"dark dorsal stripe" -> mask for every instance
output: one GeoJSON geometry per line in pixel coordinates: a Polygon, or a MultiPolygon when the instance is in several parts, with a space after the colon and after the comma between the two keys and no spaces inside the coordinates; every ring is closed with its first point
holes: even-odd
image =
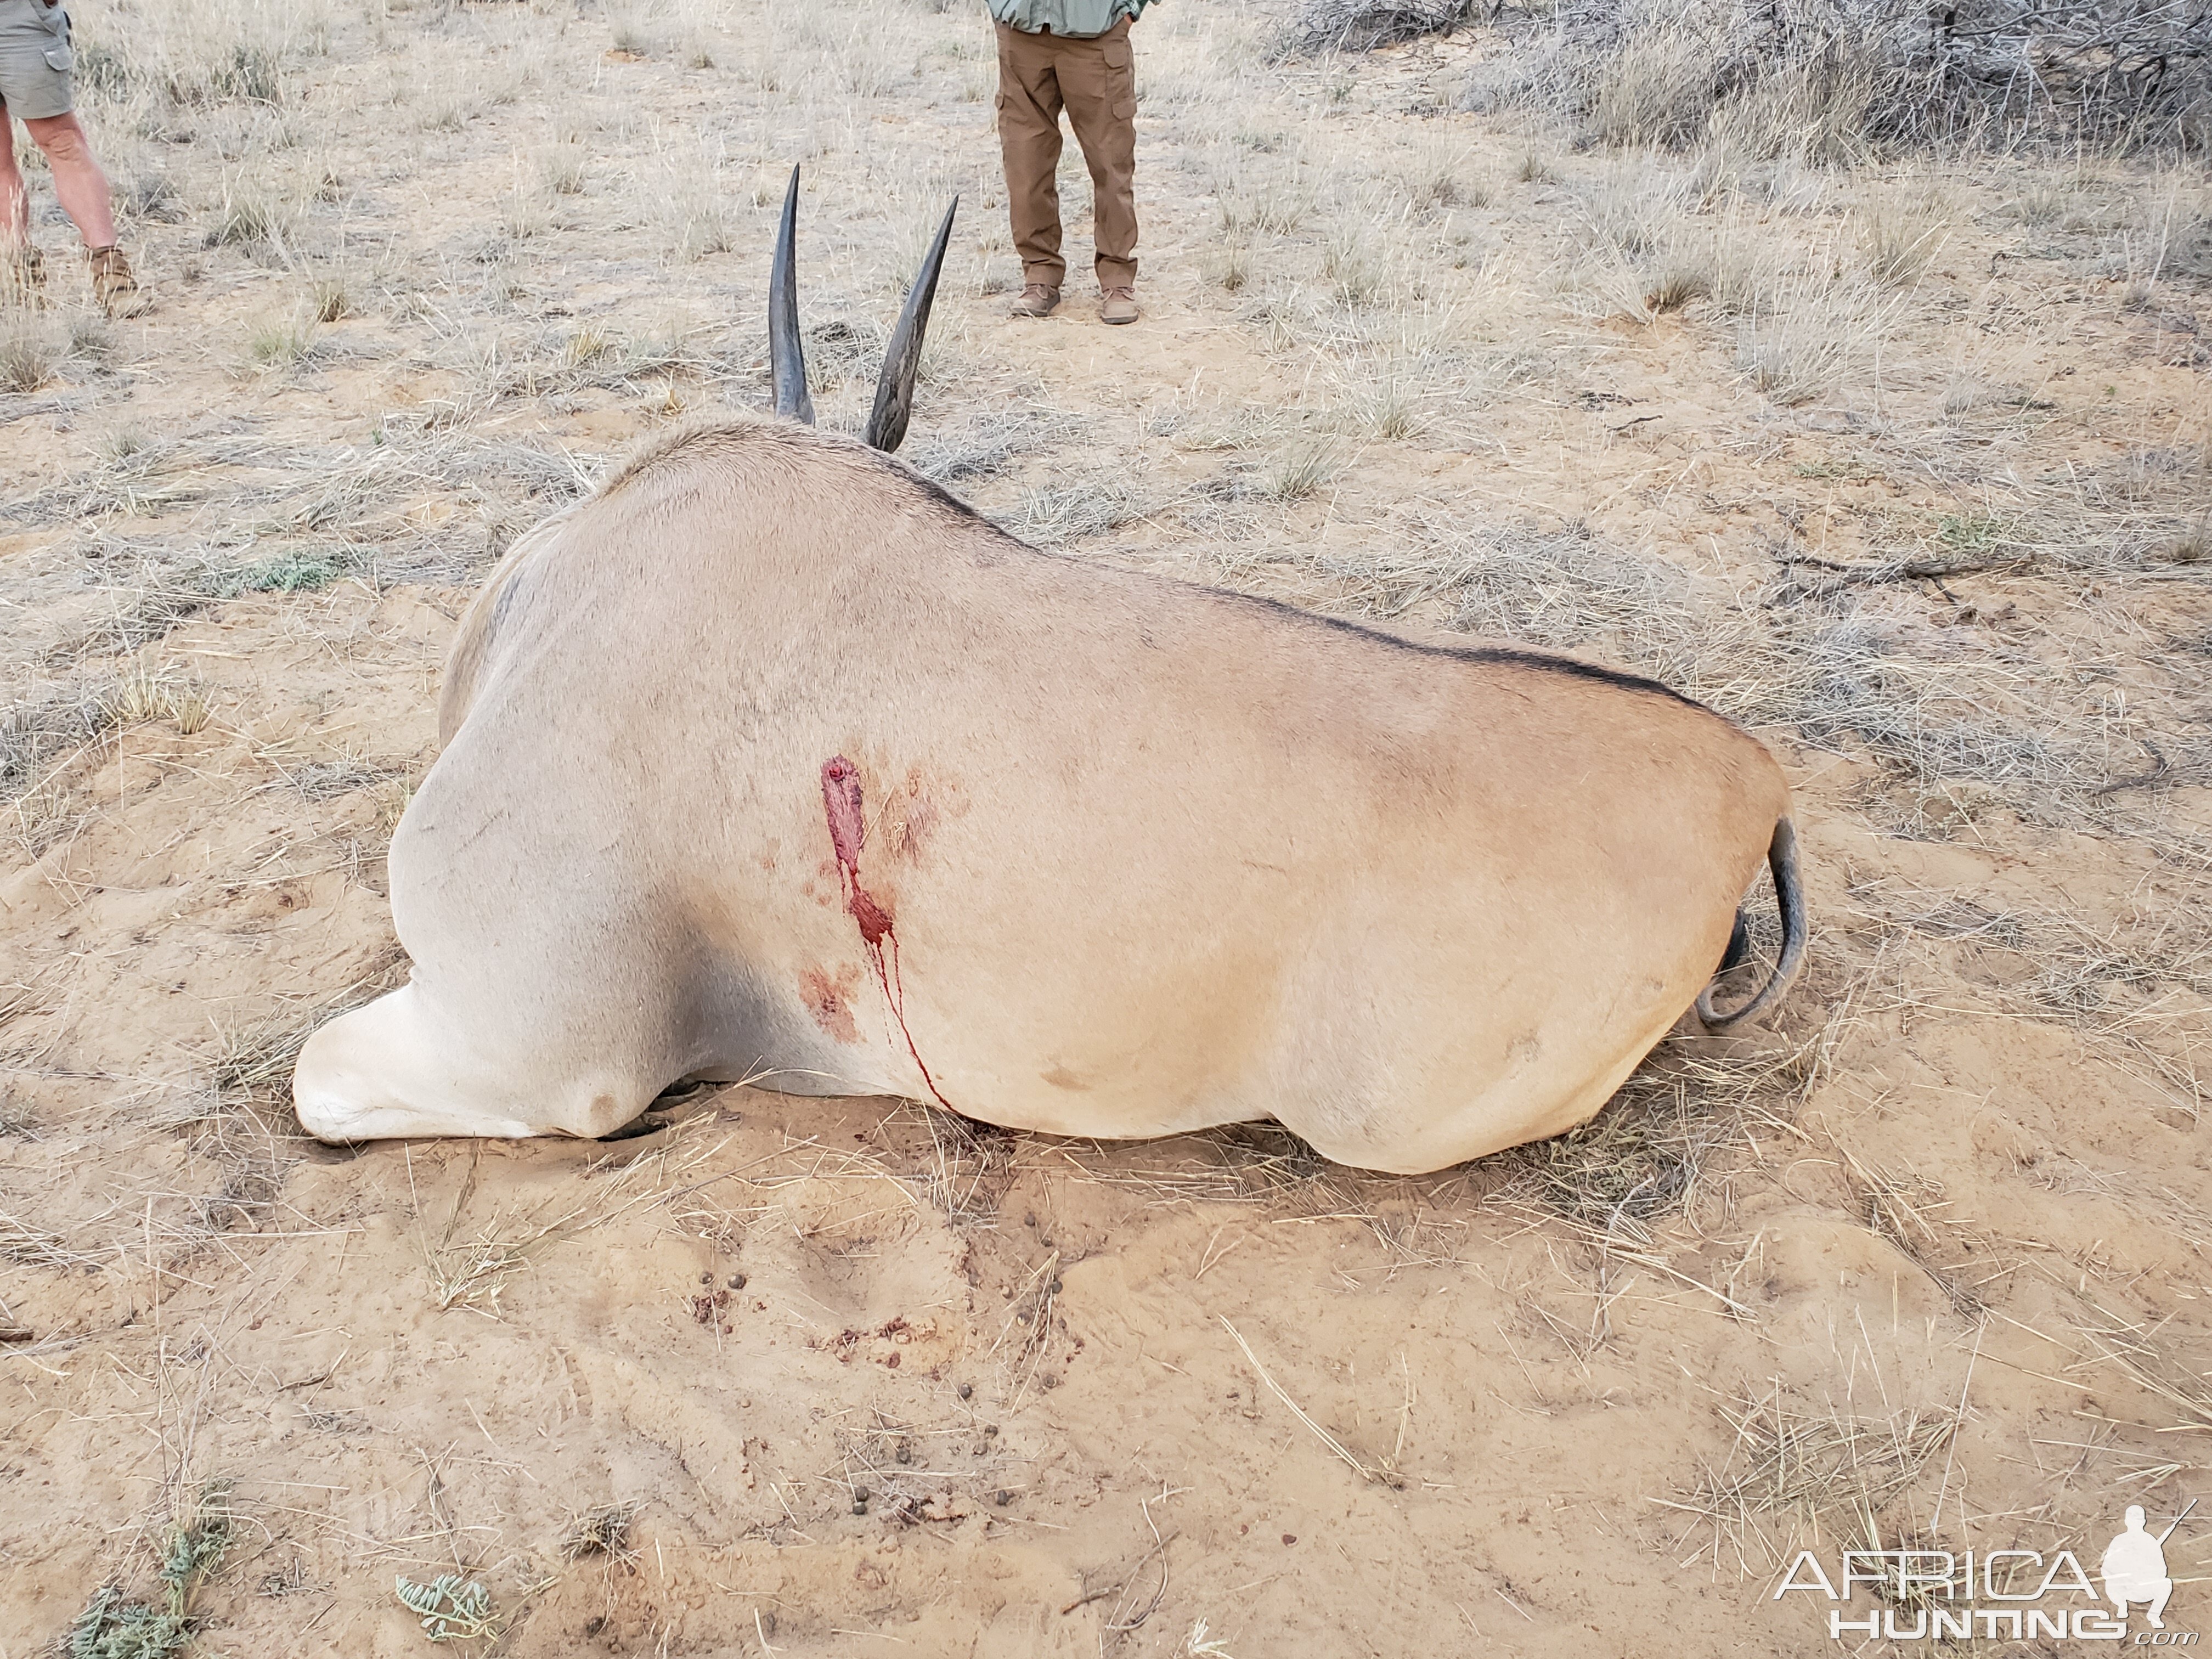
{"type": "Polygon", "coordinates": [[[1454,647],[1408,640],[1350,620],[1308,611],[1275,599],[1222,589],[1200,588],[1223,599],[1263,607],[1300,623],[1353,635],[1402,652],[1470,663],[1506,665],[1563,675],[1623,690],[1662,696],[1702,712],[1713,713],[1708,707],[1662,683],[1620,670],[1522,647],[1481,646],[1454,647]]]}
{"type": "MultiPolygon", "coordinates": [[[[1599,665],[1522,647],[1486,646],[1454,647],[1413,641],[1347,619],[1308,611],[1277,599],[1193,583],[1176,581],[1175,585],[1213,599],[1263,608],[1297,624],[1324,628],[1362,638],[1395,650],[1470,664],[1507,666],[1565,676],[1620,690],[1662,696],[1704,713],[1714,713],[1705,705],[1655,679],[1599,665]]],[[[884,459],[885,469],[958,517],[982,526],[1028,551],[1036,552],[941,485],[908,466],[884,459]]]]}

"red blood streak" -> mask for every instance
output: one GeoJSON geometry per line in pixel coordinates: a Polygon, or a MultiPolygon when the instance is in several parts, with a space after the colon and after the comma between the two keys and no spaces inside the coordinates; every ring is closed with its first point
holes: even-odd
{"type": "Polygon", "coordinates": [[[939,1091],[904,1021],[897,946],[893,915],[865,890],[860,880],[859,862],[866,836],[862,787],[857,767],[841,755],[823,763],[821,778],[824,811],[848,911],[857,923],[863,944],[908,1048],[933,1097],[949,1110],[954,1109],[939,1091]]]}

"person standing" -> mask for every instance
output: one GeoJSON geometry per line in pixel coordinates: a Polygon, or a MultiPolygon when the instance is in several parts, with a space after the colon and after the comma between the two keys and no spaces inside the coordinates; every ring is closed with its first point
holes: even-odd
{"type": "Polygon", "coordinates": [[[1133,323],[1139,314],[1135,299],[1137,223],[1133,193],[1135,90],[1130,27],[1150,0],[986,0],[996,27],[1000,77],[996,104],[1012,234],[1025,284],[1010,314],[1042,319],[1058,307],[1066,274],[1056,176],[1063,142],[1059,118],[1065,108],[1093,180],[1095,269],[1102,291],[1101,319],[1115,325],[1133,323]]]}
{"type": "Polygon", "coordinates": [[[58,200],[77,229],[87,249],[94,293],[112,318],[141,315],[149,306],[117,240],[108,184],[73,107],[73,55],[68,13],[56,0],[0,0],[0,276],[27,296],[43,282],[43,258],[31,239],[27,192],[15,156],[12,120],[20,119],[48,161],[58,200]]]}

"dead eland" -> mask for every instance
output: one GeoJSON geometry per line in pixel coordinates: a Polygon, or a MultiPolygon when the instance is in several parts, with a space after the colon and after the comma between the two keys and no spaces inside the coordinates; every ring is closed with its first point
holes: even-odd
{"type": "Polygon", "coordinates": [[[1570,657],[1493,643],[1432,643],[1242,595],[1038,553],[890,457],[903,434],[950,212],[894,331],[865,444],[811,429],[792,260],[795,173],[773,266],[769,322],[777,416],[695,426],[650,441],[592,497],[519,541],[463,617],[446,667],[440,757],[408,807],[390,849],[391,900],[411,981],[314,1033],[294,1078],[301,1121],[322,1139],[609,1133],[682,1079],[739,1079],[793,1094],[908,1096],[1012,1128],[1123,1139],[1273,1118],[1346,1164],[1419,1173],[1565,1129],[1594,1113],[1692,1003],[1717,1027],[1771,1007],[1802,962],[1806,926],[1784,778],[1771,754],[1738,726],[1656,682],[1570,657]],[[1784,941],[1771,978],[1741,1008],[1717,1012],[1710,981],[1744,954],[1738,904],[1765,861],[1776,884],[1784,941]]]}

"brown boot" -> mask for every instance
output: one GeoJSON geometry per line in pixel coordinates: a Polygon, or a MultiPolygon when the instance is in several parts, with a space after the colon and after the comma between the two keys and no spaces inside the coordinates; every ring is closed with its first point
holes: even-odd
{"type": "Polygon", "coordinates": [[[46,303],[44,289],[46,270],[43,254],[34,245],[27,242],[0,254],[0,304],[11,304],[42,309],[46,303]]]}
{"type": "Polygon", "coordinates": [[[1132,285],[1106,287],[1103,291],[1100,314],[1102,321],[1109,325],[1127,325],[1138,320],[1139,314],[1132,285]]]}
{"type": "Polygon", "coordinates": [[[151,307],[151,299],[137,283],[127,258],[118,246],[88,250],[88,258],[94,295],[109,318],[125,319],[143,315],[151,307]]]}
{"type": "Polygon", "coordinates": [[[1042,318],[1049,314],[1059,305],[1061,295],[1060,288],[1031,282],[1025,285],[1020,295],[1009,307],[1009,315],[1017,318],[1042,318]]]}

